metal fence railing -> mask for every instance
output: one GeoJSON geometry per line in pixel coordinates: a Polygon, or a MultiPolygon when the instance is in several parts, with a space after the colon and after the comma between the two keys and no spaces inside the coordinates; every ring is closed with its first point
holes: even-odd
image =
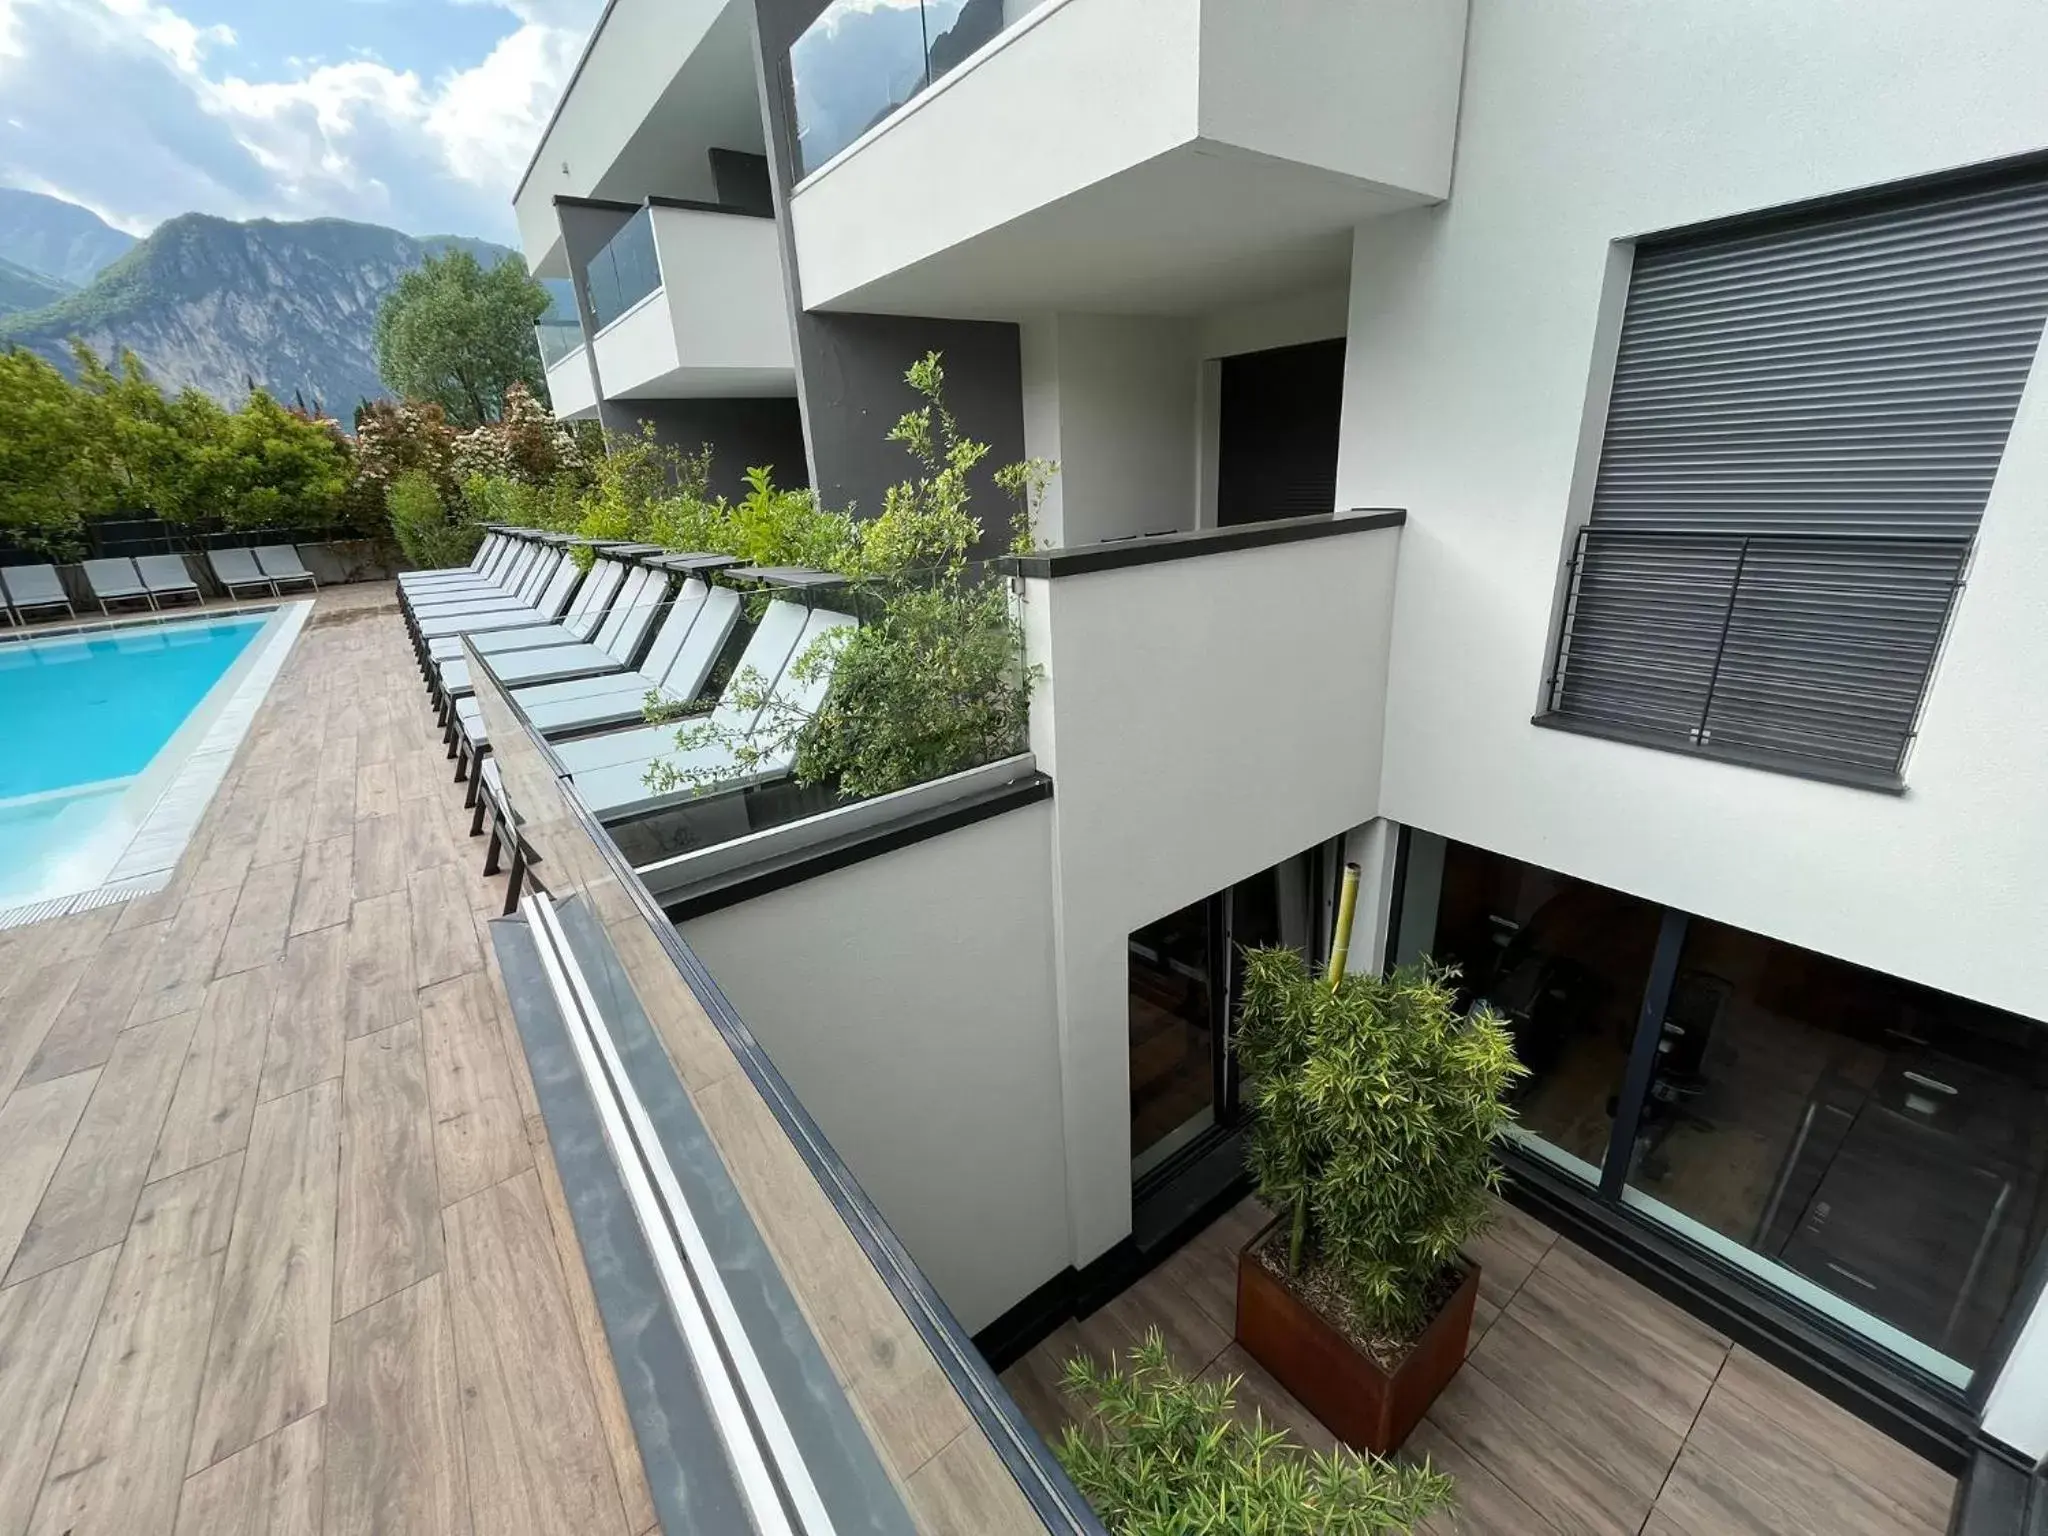
{"type": "Polygon", "coordinates": [[[1962,583],[1971,545],[1970,537],[1616,528],[1589,523],[1578,531],[1570,560],[1563,616],[1552,652],[1543,719],[1642,742],[1831,778],[1894,787],[1904,766],[1933,667],[1962,583]]]}

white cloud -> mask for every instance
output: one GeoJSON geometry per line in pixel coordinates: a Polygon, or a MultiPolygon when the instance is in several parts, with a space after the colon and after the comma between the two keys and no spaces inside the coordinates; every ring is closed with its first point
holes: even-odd
{"type": "Polygon", "coordinates": [[[200,26],[160,0],[0,0],[0,95],[11,113],[0,133],[0,183],[31,184],[93,206],[132,228],[193,207],[231,217],[336,215],[394,223],[417,232],[511,233],[511,193],[598,11],[599,0],[459,0],[502,9],[515,23],[482,58],[427,78],[369,56],[328,63],[291,61],[280,78],[236,68],[235,33],[225,26],[200,26]]]}

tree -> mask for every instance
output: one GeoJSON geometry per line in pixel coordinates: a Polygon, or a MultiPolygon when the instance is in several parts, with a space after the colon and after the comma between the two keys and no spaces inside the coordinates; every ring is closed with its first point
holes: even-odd
{"type": "Polygon", "coordinates": [[[82,548],[82,514],[93,508],[79,395],[50,363],[24,349],[0,351],[0,537],[64,559],[82,548]]]}
{"type": "Polygon", "coordinates": [[[378,365],[384,381],[407,399],[438,403],[456,426],[469,429],[500,417],[508,389],[518,382],[537,392],[544,390],[543,372],[533,328],[550,303],[546,289],[512,256],[486,270],[471,253],[460,249],[427,260],[403,276],[379,309],[374,333],[378,365]]]}
{"type": "Polygon", "coordinates": [[[206,513],[234,528],[314,528],[326,526],[335,516],[347,484],[349,463],[338,433],[329,424],[294,413],[258,389],[238,412],[223,416],[213,441],[199,445],[194,475],[206,513]]]}

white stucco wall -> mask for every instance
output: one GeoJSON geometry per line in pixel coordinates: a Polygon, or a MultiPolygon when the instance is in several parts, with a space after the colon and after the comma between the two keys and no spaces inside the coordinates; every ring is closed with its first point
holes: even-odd
{"type": "Polygon", "coordinates": [[[794,354],[782,283],[776,229],[771,219],[657,205],[651,211],[662,287],[597,333],[594,355],[607,397],[674,398],[787,394],[794,391],[794,354]]]}
{"type": "Polygon", "coordinates": [[[1061,468],[1041,509],[1040,542],[1060,546],[1193,527],[1198,440],[1196,327],[1183,320],[1103,315],[1054,315],[1027,322],[1020,329],[1027,455],[1054,460],[1061,468]]]}
{"type": "Polygon", "coordinates": [[[1311,289],[1278,300],[1216,308],[1183,318],[1070,312],[1033,316],[1019,324],[1026,454],[1059,464],[1041,509],[1039,542],[1057,547],[1214,524],[1219,375],[1213,361],[1224,356],[1343,336],[1347,322],[1348,287],[1311,289]]]}
{"type": "Polygon", "coordinates": [[[587,350],[581,347],[546,368],[546,380],[552,413],[559,420],[581,419],[596,412],[597,400],[592,381],[591,359],[587,350]]]}
{"type": "Polygon", "coordinates": [[[1200,130],[1204,138],[1437,198],[1449,194],[1466,18],[1466,0],[1306,0],[1210,0],[1202,6],[1200,130]]]}
{"type": "Polygon", "coordinates": [[[2048,1019],[2048,954],[2040,940],[2048,856],[2048,687],[2048,370],[2036,369],[1983,523],[1979,553],[1925,711],[1903,797],[1863,792],[1538,729],[1528,723],[1538,696],[1612,242],[1649,231],[2048,146],[2047,9],[2029,0],[1981,0],[1965,6],[1698,0],[1623,9],[1595,0],[1483,0],[1473,8],[1454,196],[1446,205],[1360,225],[1355,241],[1339,503],[1408,508],[1393,632],[1383,815],[2013,1010],[2048,1019]]]}
{"type": "Polygon", "coordinates": [[[676,352],[684,368],[746,375],[781,374],[794,384],[794,354],[782,277],[780,245],[774,220],[658,205],[653,210],[653,223],[666,300],[676,333],[676,352]]]}
{"type": "MultiPolygon", "coordinates": [[[[890,311],[914,312],[923,285],[890,289],[889,277],[1015,224],[964,287],[938,290],[947,307],[1009,315],[1037,265],[1065,266],[1072,230],[1056,213],[1060,204],[1115,182],[1118,195],[1085,217],[1092,271],[1157,272],[1164,233],[1233,262],[1257,255],[1260,230],[1279,240],[1331,231],[1305,223],[1300,193],[1313,206],[1324,182],[1401,204],[1443,197],[1449,183],[1466,0],[1045,0],[952,72],[797,184],[788,211],[805,306],[858,308],[879,296],[890,311]],[[1239,208],[1219,206],[1269,169],[1276,175],[1239,208]],[[1220,172],[1225,161],[1254,171],[1240,180],[1220,172]],[[1202,226],[1214,217],[1234,227],[1227,237],[1202,226]],[[1026,227],[1051,209],[1050,223],[1026,227]]],[[[1116,306],[1174,311],[1185,306],[1151,302],[1116,306]]]]}
{"type": "Polygon", "coordinates": [[[1071,1263],[1062,1136],[1058,1028],[1052,999],[1051,807],[1042,801],[687,922],[683,934],[964,1327],[981,1328],[1071,1263]]]}
{"type": "Polygon", "coordinates": [[[1056,954],[1060,994],[1069,1199],[1077,1265],[1096,1257],[1130,1231],[1128,936],[1132,930],[1368,820],[1378,797],[1385,637],[1400,533],[1376,531],[1025,583],[1027,649],[1047,672],[1033,709],[1032,748],[1055,782],[1056,954]]]}

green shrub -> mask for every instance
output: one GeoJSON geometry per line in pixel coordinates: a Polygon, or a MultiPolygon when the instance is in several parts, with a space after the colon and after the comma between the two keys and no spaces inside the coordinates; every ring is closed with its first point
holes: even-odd
{"type": "Polygon", "coordinates": [[[1500,1176],[1492,1144],[1514,1119],[1503,1097],[1525,1070],[1516,1059],[1507,1027],[1487,1010],[1461,1016],[1445,970],[1405,967],[1388,976],[1351,971],[1334,990],[1291,948],[1246,951],[1238,1049],[1253,1118],[1249,1159],[1263,1202],[1288,1220],[1288,1267],[1298,1277],[1311,1265],[1326,1265],[1366,1328],[1403,1340],[1427,1320],[1434,1285],[1487,1222],[1500,1176]]]}
{"type": "Polygon", "coordinates": [[[1328,1455],[1312,1454],[1256,1416],[1249,1426],[1232,1415],[1237,1381],[1194,1381],[1173,1366],[1157,1329],[1123,1363],[1101,1368],[1082,1356],[1069,1362],[1062,1385],[1090,1409],[1082,1425],[1068,1425],[1055,1449],[1064,1467],[1114,1536],[1354,1536],[1412,1530],[1416,1523],[1452,1502],[1452,1480],[1424,1464],[1405,1465],[1340,1448],[1328,1455]]]}
{"type": "Polygon", "coordinates": [[[387,497],[393,534],[406,558],[417,568],[434,569],[467,564],[483,538],[482,524],[460,500],[452,507],[444,501],[431,473],[422,469],[407,469],[396,475],[387,497]]]}
{"type": "MultiPolygon", "coordinates": [[[[745,673],[731,683],[732,698],[752,722],[740,731],[708,719],[685,724],[676,737],[684,762],[657,761],[646,777],[656,791],[714,788],[726,775],[726,760],[746,769],[794,753],[794,778],[803,785],[835,780],[841,793],[859,798],[887,793],[1015,753],[1023,747],[1035,672],[1025,665],[1022,628],[1001,578],[967,569],[983,526],[971,511],[967,475],[986,455],[988,446],[966,439],[944,404],[944,376],[936,353],[910,368],[906,380],[926,402],[900,419],[888,438],[907,447],[920,472],[889,490],[882,513],[863,525],[820,510],[809,493],[774,493],[763,472],[750,472],[751,495],[733,510],[733,522],[756,535],[750,547],[712,543],[763,564],[807,564],[847,572],[860,582],[850,597],[871,613],[867,623],[820,638],[790,664],[799,681],[832,680],[820,706],[808,712],[773,694],[770,680],[745,673]]],[[[1053,468],[1032,460],[1000,470],[996,481],[1016,499],[1011,546],[1029,548],[1033,513],[1053,468]]]]}

